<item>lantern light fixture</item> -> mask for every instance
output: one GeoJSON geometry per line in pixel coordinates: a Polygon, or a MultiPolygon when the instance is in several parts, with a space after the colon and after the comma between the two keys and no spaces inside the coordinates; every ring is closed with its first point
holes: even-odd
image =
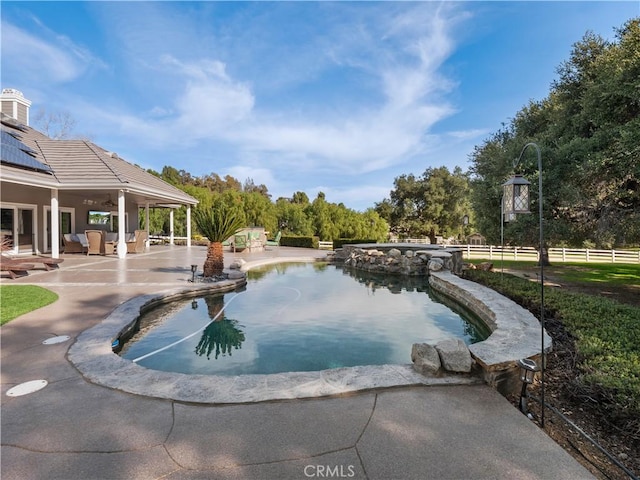
{"type": "Polygon", "coordinates": [[[503,189],[503,213],[505,222],[514,221],[517,214],[526,214],[531,213],[529,209],[530,202],[529,197],[529,192],[531,183],[520,174],[515,174],[502,185],[503,189]]]}

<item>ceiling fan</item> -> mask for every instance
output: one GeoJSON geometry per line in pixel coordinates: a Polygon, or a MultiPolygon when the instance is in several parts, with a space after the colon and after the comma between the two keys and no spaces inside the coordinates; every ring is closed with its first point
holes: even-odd
{"type": "Polygon", "coordinates": [[[102,206],[109,207],[115,207],[117,204],[112,201],[111,198],[110,193],[108,196],[108,199],[102,203],[102,206]]]}

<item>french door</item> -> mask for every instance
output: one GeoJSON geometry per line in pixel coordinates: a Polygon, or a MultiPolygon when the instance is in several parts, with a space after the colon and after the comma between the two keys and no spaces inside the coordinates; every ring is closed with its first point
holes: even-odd
{"type": "Polygon", "coordinates": [[[35,205],[17,204],[12,205],[8,204],[4,204],[0,210],[0,234],[5,245],[9,252],[14,254],[21,253],[33,253],[37,251],[37,237],[36,224],[37,218],[35,205]]]}

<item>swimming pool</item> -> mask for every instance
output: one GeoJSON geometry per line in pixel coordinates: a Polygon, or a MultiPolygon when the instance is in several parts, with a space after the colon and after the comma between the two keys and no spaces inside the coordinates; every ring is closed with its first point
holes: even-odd
{"type": "Polygon", "coordinates": [[[288,264],[268,265],[248,272],[248,282],[245,290],[177,301],[145,313],[140,319],[137,333],[122,347],[121,356],[147,368],[171,372],[218,375],[265,374],[294,371],[312,371],[363,365],[406,364],[410,362],[411,344],[418,342],[434,343],[448,337],[459,337],[469,344],[484,340],[489,333],[470,316],[456,313],[431,295],[425,279],[401,277],[378,277],[348,270],[329,264],[288,264]]]}

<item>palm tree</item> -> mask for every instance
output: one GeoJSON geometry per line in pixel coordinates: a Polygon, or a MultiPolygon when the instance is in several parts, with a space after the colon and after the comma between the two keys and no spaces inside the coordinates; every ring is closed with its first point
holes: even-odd
{"type": "Polygon", "coordinates": [[[203,268],[203,277],[209,277],[218,276],[222,274],[224,267],[223,247],[222,242],[242,228],[244,221],[236,214],[225,209],[219,208],[199,208],[194,211],[194,221],[200,233],[206,237],[210,242],[207,252],[207,256],[203,268]]]}

